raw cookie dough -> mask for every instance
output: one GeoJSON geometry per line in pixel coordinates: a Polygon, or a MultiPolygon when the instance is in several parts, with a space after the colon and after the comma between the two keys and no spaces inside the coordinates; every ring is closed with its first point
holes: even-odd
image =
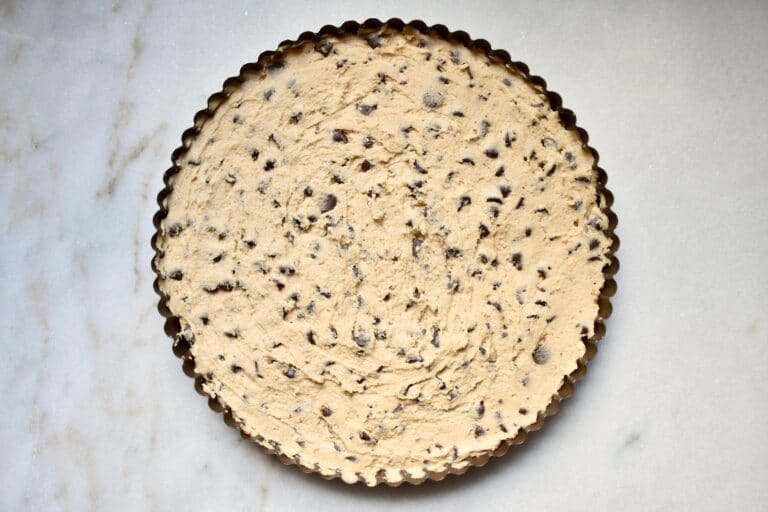
{"type": "Polygon", "coordinates": [[[461,468],[535,422],[585,352],[583,340],[592,335],[611,241],[604,231],[609,221],[597,203],[598,191],[594,160],[575,131],[564,129],[539,87],[480,53],[412,30],[368,36],[332,37],[288,51],[283,59],[249,76],[204,125],[179,164],[158,239],[160,286],[171,312],[178,317],[206,391],[227,406],[247,434],[307,467],[351,481],[402,480],[401,469],[412,475],[461,468]]]}

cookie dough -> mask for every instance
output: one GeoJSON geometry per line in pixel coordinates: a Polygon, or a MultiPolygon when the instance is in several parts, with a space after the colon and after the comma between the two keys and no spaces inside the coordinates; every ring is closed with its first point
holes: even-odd
{"type": "Polygon", "coordinates": [[[600,207],[594,160],[575,131],[564,129],[540,88],[482,53],[409,30],[365,36],[332,37],[295,48],[262,70],[249,73],[245,82],[218,107],[178,162],[158,240],[160,285],[172,313],[179,318],[205,391],[226,405],[247,434],[302,465],[350,481],[402,480],[401,469],[417,477],[426,471],[458,470],[535,422],[585,352],[584,340],[592,335],[611,240],[604,231],[609,221],[600,207]]]}

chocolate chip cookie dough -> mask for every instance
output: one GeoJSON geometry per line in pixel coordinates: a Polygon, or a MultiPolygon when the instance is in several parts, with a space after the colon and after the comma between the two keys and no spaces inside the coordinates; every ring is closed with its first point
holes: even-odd
{"type": "Polygon", "coordinates": [[[288,50],[253,73],[217,107],[177,163],[157,240],[159,288],[171,313],[177,318],[205,392],[227,406],[245,434],[307,468],[348,481],[399,483],[406,475],[416,480],[429,473],[457,472],[535,423],[585,352],[584,340],[592,336],[612,240],[606,232],[609,221],[601,206],[594,160],[575,130],[566,129],[539,86],[480,52],[407,27],[362,35],[329,36],[288,50]]]}

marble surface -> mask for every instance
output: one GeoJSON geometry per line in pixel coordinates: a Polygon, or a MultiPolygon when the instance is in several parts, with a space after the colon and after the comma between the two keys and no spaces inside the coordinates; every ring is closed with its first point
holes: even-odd
{"type": "Polygon", "coordinates": [[[524,2],[230,2],[217,7],[205,2],[57,2],[0,0],[0,279],[0,366],[4,411],[0,429],[0,510],[174,510],[409,510],[426,506],[441,510],[764,510],[768,501],[768,217],[768,99],[768,4],[763,1],[678,3],[524,2]],[[171,352],[156,305],[149,262],[155,196],[180,135],[210,93],[243,64],[280,41],[326,23],[395,15],[447,24],[506,49],[548,80],[586,127],[610,177],[621,236],[619,287],[607,333],[587,376],[559,414],[525,444],[482,469],[435,484],[368,490],[301,474],[247,444],[206,407],[171,352]]]}

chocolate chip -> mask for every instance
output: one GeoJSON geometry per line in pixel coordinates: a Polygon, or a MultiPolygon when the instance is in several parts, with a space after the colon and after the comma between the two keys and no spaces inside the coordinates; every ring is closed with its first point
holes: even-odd
{"type": "Polygon", "coordinates": [[[507,198],[510,194],[512,190],[510,186],[508,185],[499,185],[499,189],[501,193],[503,198],[507,198]]]}
{"type": "Polygon", "coordinates": [[[278,291],[282,291],[285,287],[285,284],[280,281],[276,279],[272,279],[275,284],[278,290],[278,291]]]}
{"type": "Polygon", "coordinates": [[[586,176],[579,176],[574,178],[575,181],[585,183],[590,183],[591,181],[590,177],[586,176]]]}
{"type": "Polygon", "coordinates": [[[507,86],[511,86],[512,81],[508,78],[506,77],[502,79],[503,84],[507,86]]]}
{"type": "Polygon", "coordinates": [[[475,164],[474,160],[468,157],[464,157],[460,162],[460,163],[474,166],[475,164]]]}
{"type": "Polygon", "coordinates": [[[505,171],[505,170],[504,166],[501,166],[496,170],[495,175],[496,177],[500,177],[504,175],[505,171]]]}
{"type": "Polygon", "coordinates": [[[216,293],[220,291],[230,292],[235,289],[235,285],[230,281],[223,281],[214,286],[204,285],[203,290],[209,293],[216,293]]]}
{"type": "Polygon", "coordinates": [[[538,344],[535,348],[532,354],[533,361],[537,364],[544,364],[548,361],[549,357],[549,352],[547,348],[541,344],[538,344]]]}
{"type": "Polygon", "coordinates": [[[169,237],[173,238],[177,236],[183,231],[183,226],[179,223],[172,223],[167,229],[167,233],[169,237]]]}
{"type": "Polygon", "coordinates": [[[447,249],[446,249],[444,254],[446,259],[458,258],[462,256],[463,254],[462,250],[458,248],[452,247],[447,249]]]}
{"type": "Polygon", "coordinates": [[[201,315],[199,318],[201,321],[203,325],[208,325],[210,320],[209,321],[209,317],[206,315],[201,315]]]}
{"type": "Polygon", "coordinates": [[[414,258],[418,257],[421,247],[424,242],[424,240],[420,238],[413,238],[412,241],[412,255],[414,258]]]}
{"type": "Polygon", "coordinates": [[[391,298],[391,293],[387,293],[382,299],[384,302],[388,302],[391,298]]]}
{"type": "Polygon", "coordinates": [[[520,197],[515,207],[516,210],[522,208],[524,205],[524,197],[520,197]]]}
{"type": "Polygon", "coordinates": [[[484,224],[480,224],[479,227],[479,238],[482,239],[486,238],[490,235],[490,231],[489,230],[484,224]]]}
{"type": "Polygon", "coordinates": [[[325,194],[323,198],[320,203],[320,209],[321,213],[325,213],[332,210],[336,207],[337,203],[337,199],[335,195],[328,193],[330,194],[325,194]]]}
{"type": "Polygon", "coordinates": [[[428,172],[421,166],[417,160],[414,160],[413,165],[415,171],[420,174],[428,174],[428,172]]]}
{"type": "Polygon", "coordinates": [[[452,114],[453,116],[458,117],[465,117],[465,114],[463,112],[459,111],[454,111],[452,114]]]}
{"type": "Polygon", "coordinates": [[[290,116],[289,121],[290,124],[298,124],[298,123],[303,117],[303,113],[301,112],[297,112],[290,116]]]}
{"type": "Polygon", "coordinates": [[[313,190],[311,186],[306,186],[303,192],[305,197],[311,197],[313,194],[313,190]]]}
{"type": "Polygon", "coordinates": [[[574,158],[574,156],[571,152],[567,151],[564,154],[565,159],[569,162],[573,162],[574,158]]]}
{"type": "Polygon", "coordinates": [[[370,442],[372,439],[370,435],[366,432],[365,431],[361,431],[359,434],[360,439],[366,442],[370,442]]]}
{"type": "Polygon", "coordinates": [[[339,143],[348,143],[347,130],[341,129],[332,129],[332,141],[339,143]]]}
{"type": "Polygon", "coordinates": [[[314,47],[315,51],[317,51],[326,57],[330,54],[333,48],[333,43],[327,40],[323,40],[317,42],[314,47]]]}
{"type": "Polygon", "coordinates": [[[512,254],[511,258],[511,262],[515,268],[519,271],[523,269],[522,254],[519,252],[512,254]]]}
{"type": "Polygon", "coordinates": [[[484,435],[485,433],[485,429],[479,425],[476,425],[474,430],[474,434],[475,438],[478,438],[484,435]]]}
{"type": "Polygon", "coordinates": [[[239,114],[235,114],[232,119],[232,122],[235,124],[244,124],[244,119],[239,114]]]}
{"type": "Polygon", "coordinates": [[[540,141],[543,147],[553,147],[557,145],[557,141],[554,139],[550,137],[545,137],[540,140],[540,141]]]}
{"type": "Polygon", "coordinates": [[[285,67],[285,62],[283,61],[281,56],[274,58],[266,67],[267,72],[273,73],[282,69],[285,67]]]}
{"type": "Polygon", "coordinates": [[[548,301],[541,300],[537,300],[536,299],[535,304],[542,307],[546,307],[548,303],[546,302],[548,301]]]}
{"type": "Polygon", "coordinates": [[[596,239],[591,239],[589,243],[589,249],[592,250],[593,250],[599,247],[600,245],[600,241],[596,239]]]}
{"type": "Polygon", "coordinates": [[[440,346],[440,331],[439,327],[433,325],[432,330],[432,336],[431,343],[435,348],[439,348],[440,346]]]}
{"type": "Polygon", "coordinates": [[[487,301],[487,305],[489,305],[493,307],[498,311],[496,312],[502,312],[502,308],[501,304],[495,301],[487,301]]]}
{"type": "Polygon", "coordinates": [[[310,330],[306,333],[307,341],[312,345],[316,345],[316,341],[314,332],[311,330],[310,330]]]}
{"type": "Polygon", "coordinates": [[[484,153],[488,158],[495,159],[498,157],[498,152],[496,149],[492,148],[487,148],[484,152],[484,153]]]}
{"type": "Polygon", "coordinates": [[[506,132],[504,136],[504,141],[505,147],[510,147],[512,143],[516,141],[516,136],[514,133],[506,132]]]}
{"type": "Polygon", "coordinates": [[[367,136],[363,138],[362,144],[366,149],[370,149],[374,144],[374,140],[371,136],[367,136]]]}
{"type": "Polygon", "coordinates": [[[370,170],[372,166],[372,164],[367,160],[363,160],[361,163],[360,168],[361,172],[366,172],[370,170]]]}
{"type": "Polygon", "coordinates": [[[481,125],[480,138],[484,138],[488,133],[491,126],[491,125],[490,121],[486,119],[482,119],[480,123],[481,125]]]}
{"type": "Polygon", "coordinates": [[[287,368],[281,372],[288,378],[293,379],[296,375],[297,371],[296,367],[291,364],[289,364],[287,368]]]}
{"type": "Polygon", "coordinates": [[[180,269],[175,269],[168,274],[168,277],[173,280],[181,280],[183,277],[183,273],[180,269]]]}
{"type": "Polygon", "coordinates": [[[444,101],[443,95],[438,92],[431,91],[423,94],[422,100],[424,105],[428,108],[432,109],[436,109],[442,106],[444,101]]]}
{"type": "Polygon", "coordinates": [[[441,83],[446,84],[446,85],[450,83],[450,80],[447,78],[441,75],[438,78],[438,79],[441,83]]]}
{"type": "Polygon", "coordinates": [[[357,110],[362,114],[366,116],[370,115],[369,114],[377,109],[377,104],[364,104],[362,103],[357,105],[357,110]]]}
{"type": "Polygon", "coordinates": [[[486,197],[486,202],[490,203],[503,204],[503,200],[501,198],[495,197],[488,197],[487,199],[486,197]]]}
{"type": "Polygon", "coordinates": [[[258,149],[253,149],[250,151],[250,155],[253,161],[254,161],[258,160],[260,153],[258,149]]]}
{"type": "Polygon", "coordinates": [[[459,205],[457,211],[460,211],[465,207],[471,204],[471,197],[467,196],[461,196],[459,200],[459,205]]]}
{"type": "Polygon", "coordinates": [[[241,366],[234,364],[232,364],[230,368],[232,373],[236,373],[235,374],[243,371],[243,369],[241,366]]]}
{"type": "Polygon", "coordinates": [[[598,231],[602,231],[602,226],[599,220],[595,218],[591,218],[587,223],[588,226],[598,231]]]}
{"type": "Polygon", "coordinates": [[[264,91],[263,96],[266,101],[270,101],[274,94],[275,94],[275,89],[273,88],[267,89],[269,90],[264,91]]]}
{"type": "Polygon", "coordinates": [[[366,346],[370,343],[371,339],[369,334],[364,330],[359,330],[353,333],[353,339],[358,346],[362,348],[366,346]]]}
{"type": "Polygon", "coordinates": [[[274,169],[276,165],[276,160],[271,158],[266,161],[266,162],[263,169],[268,172],[274,169]]]}
{"type": "Polygon", "coordinates": [[[380,40],[377,34],[368,34],[365,39],[369,46],[373,49],[375,49],[381,46],[380,40]]]}
{"type": "Polygon", "coordinates": [[[484,401],[481,400],[478,405],[476,409],[477,414],[480,418],[484,416],[485,410],[484,401]]]}
{"type": "Polygon", "coordinates": [[[324,406],[321,406],[321,413],[323,417],[328,417],[332,415],[333,413],[332,409],[326,405],[322,405],[324,406]]]}
{"type": "Polygon", "coordinates": [[[292,276],[295,274],[295,270],[293,267],[289,266],[281,265],[278,269],[281,274],[288,276],[292,276]]]}

